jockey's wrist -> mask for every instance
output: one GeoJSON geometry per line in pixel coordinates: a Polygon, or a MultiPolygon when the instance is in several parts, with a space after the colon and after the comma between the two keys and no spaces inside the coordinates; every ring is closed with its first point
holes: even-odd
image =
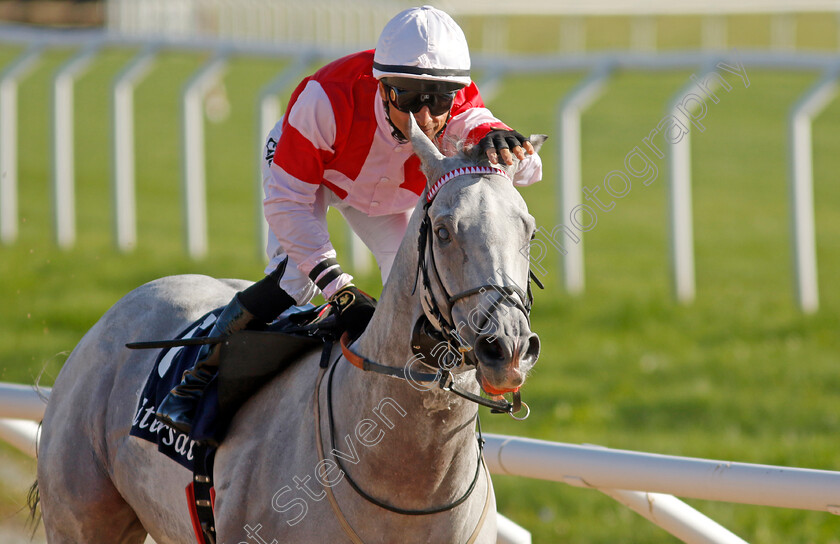
{"type": "Polygon", "coordinates": [[[322,292],[334,281],[340,277],[343,273],[338,262],[335,258],[326,258],[315,265],[308,274],[309,277],[322,292]]]}
{"type": "Polygon", "coordinates": [[[349,286],[354,285],[352,284],[353,276],[342,272],[341,276],[322,289],[323,298],[328,301],[334,297],[336,293],[349,286]]]}
{"type": "Polygon", "coordinates": [[[325,299],[329,299],[338,291],[352,282],[353,277],[342,271],[340,266],[335,258],[327,258],[316,264],[308,274],[309,277],[321,291],[325,299]]]}

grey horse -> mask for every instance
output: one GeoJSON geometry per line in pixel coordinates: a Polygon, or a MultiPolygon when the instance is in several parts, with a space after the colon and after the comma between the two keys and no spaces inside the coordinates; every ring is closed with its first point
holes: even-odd
{"type": "MultiPolygon", "coordinates": [[[[405,379],[355,368],[336,346],[329,361],[337,361],[324,380],[317,352],[305,357],[266,384],[241,408],[215,458],[215,514],[219,544],[296,542],[433,543],[496,542],[495,503],[490,477],[480,461],[475,429],[478,405],[417,375],[443,374],[411,351],[412,328],[421,316],[446,317],[438,326],[453,326],[459,349],[458,360],[448,362],[452,384],[471,394],[509,392],[521,386],[539,354],[539,344],[520,302],[507,304],[505,298],[521,298],[529,279],[528,246],[536,224],[511,181],[516,164],[497,172],[485,160],[481,169],[457,170],[479,164],[474,155],[444,158],[413,122],[411,140],[429,183],[416,208],[373,317],[364,334],[348,348],[357,359],[392,368],[405,379]],[[418,249],[418,233],[425,224],[428,243],[418,249]]],[[[160,544],[196,542],[184,495],[192,474],[158,452],[153,444],[128,436],[140,394],[156,354],[124,348],[127,342],[171,337],[211,309],[223,305],[248,283],[196,275],[164,277],[137,288],[114,305],[79,342],[56,379],[43,422],[36,481],[49,543],[142,543],[148,533],[160,544]]]]}

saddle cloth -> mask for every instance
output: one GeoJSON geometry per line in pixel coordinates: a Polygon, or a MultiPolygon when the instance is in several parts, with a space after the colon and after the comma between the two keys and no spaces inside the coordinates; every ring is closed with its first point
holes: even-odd
{"type": "MultiPolygon", "coordinates": [[[[200,345],[180,346],[161,349],[141,394],[129,434],[156,444],[159,451],[191,471],[195,468],[196,456],[215,448],[199,447],[199,444],[217,444],[221,442],[238,408],[272,377],[308,352],[324,346],[324,338],[331,334],[331,318],[323,319],[325,307],[317,308],[308,304],[287,310],[272,324],[259,330],[246,330],[233,334],[222,343],[220,357],[220,372],[209,383],[197,405],[192,432],[189,436],[154,419],[155,411],[169,391],[181,382],[183,373],[194,366],[201,349],[200,345]],[[320,319],[321,327],[311,325],[320,319]]],[[[181,332],[175,339],[199,338],[208,336],[224,306],[207,313],[181,332]]]]}

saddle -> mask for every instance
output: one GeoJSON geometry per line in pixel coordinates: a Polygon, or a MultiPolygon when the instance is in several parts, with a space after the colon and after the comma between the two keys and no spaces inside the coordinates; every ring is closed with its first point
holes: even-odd
{"type": "Polygon", "coordinates": [[[132,427],[131,434],[158,444],[160,451],[189,469],[194,469],[194,456],[192,452],[196,443],[215,446],[222,441],[236,412],[256,391],[307,353],[332,344],[336,333],[336,320],[329,305],[318,306],[308,305],[289,309],[269,325],[260,325],[223,337],[208,337],[216,318],[223,308],[210,312],[192,324],[172,340],[130,343],[126,346],[133,349],[161,349],[144,388],[132,427]],[[201,345],[221,343],[219,372],[210,382],[197,406],[195,422],[192,434],[188,437],[155,421],[153,415],[160,402],[179,381],[183,372],[193,367],[199,355],[201,345]]]}
{"type": "Polygon", "coordinates": [[[213,468],[216,449],[224,437],[237,410],[264,385],[306,354],[319,348],[323,348],[321,365],[329,354],[336,337],[336,319],[329,304],[316,307],[309,304],[301,307],[291,307],[270,325],[253,327],[225,337],[214,338],[206,337],[223,308],[219,308],[203,316],[179,334],[175,340],[131,343],[126,346],[135,349],[162,348],[144,388],[130,434],[157,444],[159,451],[193,472],[193,480],[186,488],[186,497],[196,539],[199,544],[215,544],[213,468]],[[202,344],[221,343],[219,372],[210,382],[198,406],[192,434],[188,436],[153,419],[156,407],[180,379],[181,373],[195,365],[202,344]]]}
{"type": "Polygon", "coordinates": [[[229,336],[221,345],[219,374],[216,379],[218,383],[218,400],[221,414],[233,416],[242,404],[273,377],[282,372],[306,354],[333,342],[336,338],[336,319],[329,304],[316,307],[295,307],[281,315],[275,322],[265,327],[243,330],[229,336]]]}

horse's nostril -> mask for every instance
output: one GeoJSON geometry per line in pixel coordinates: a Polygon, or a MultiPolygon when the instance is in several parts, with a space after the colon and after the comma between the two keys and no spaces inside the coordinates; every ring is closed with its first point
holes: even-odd
{"type": "Polygon", "coordinates": [[[490,335],[478,337],[475,346],[477,357],[484,363],[494,364],[502,362],[506,360],[506,351],[503,344],[494,336],[490,335]]]}
{"type": "Polygon", "coordinates": [[[527,344],[527,348],[524,355],[524,360],[530,362],[534,362],[538,358],[540,351],[540,342],[539,338],[537,334],[532,334],[529,338],[527,344]]]}

